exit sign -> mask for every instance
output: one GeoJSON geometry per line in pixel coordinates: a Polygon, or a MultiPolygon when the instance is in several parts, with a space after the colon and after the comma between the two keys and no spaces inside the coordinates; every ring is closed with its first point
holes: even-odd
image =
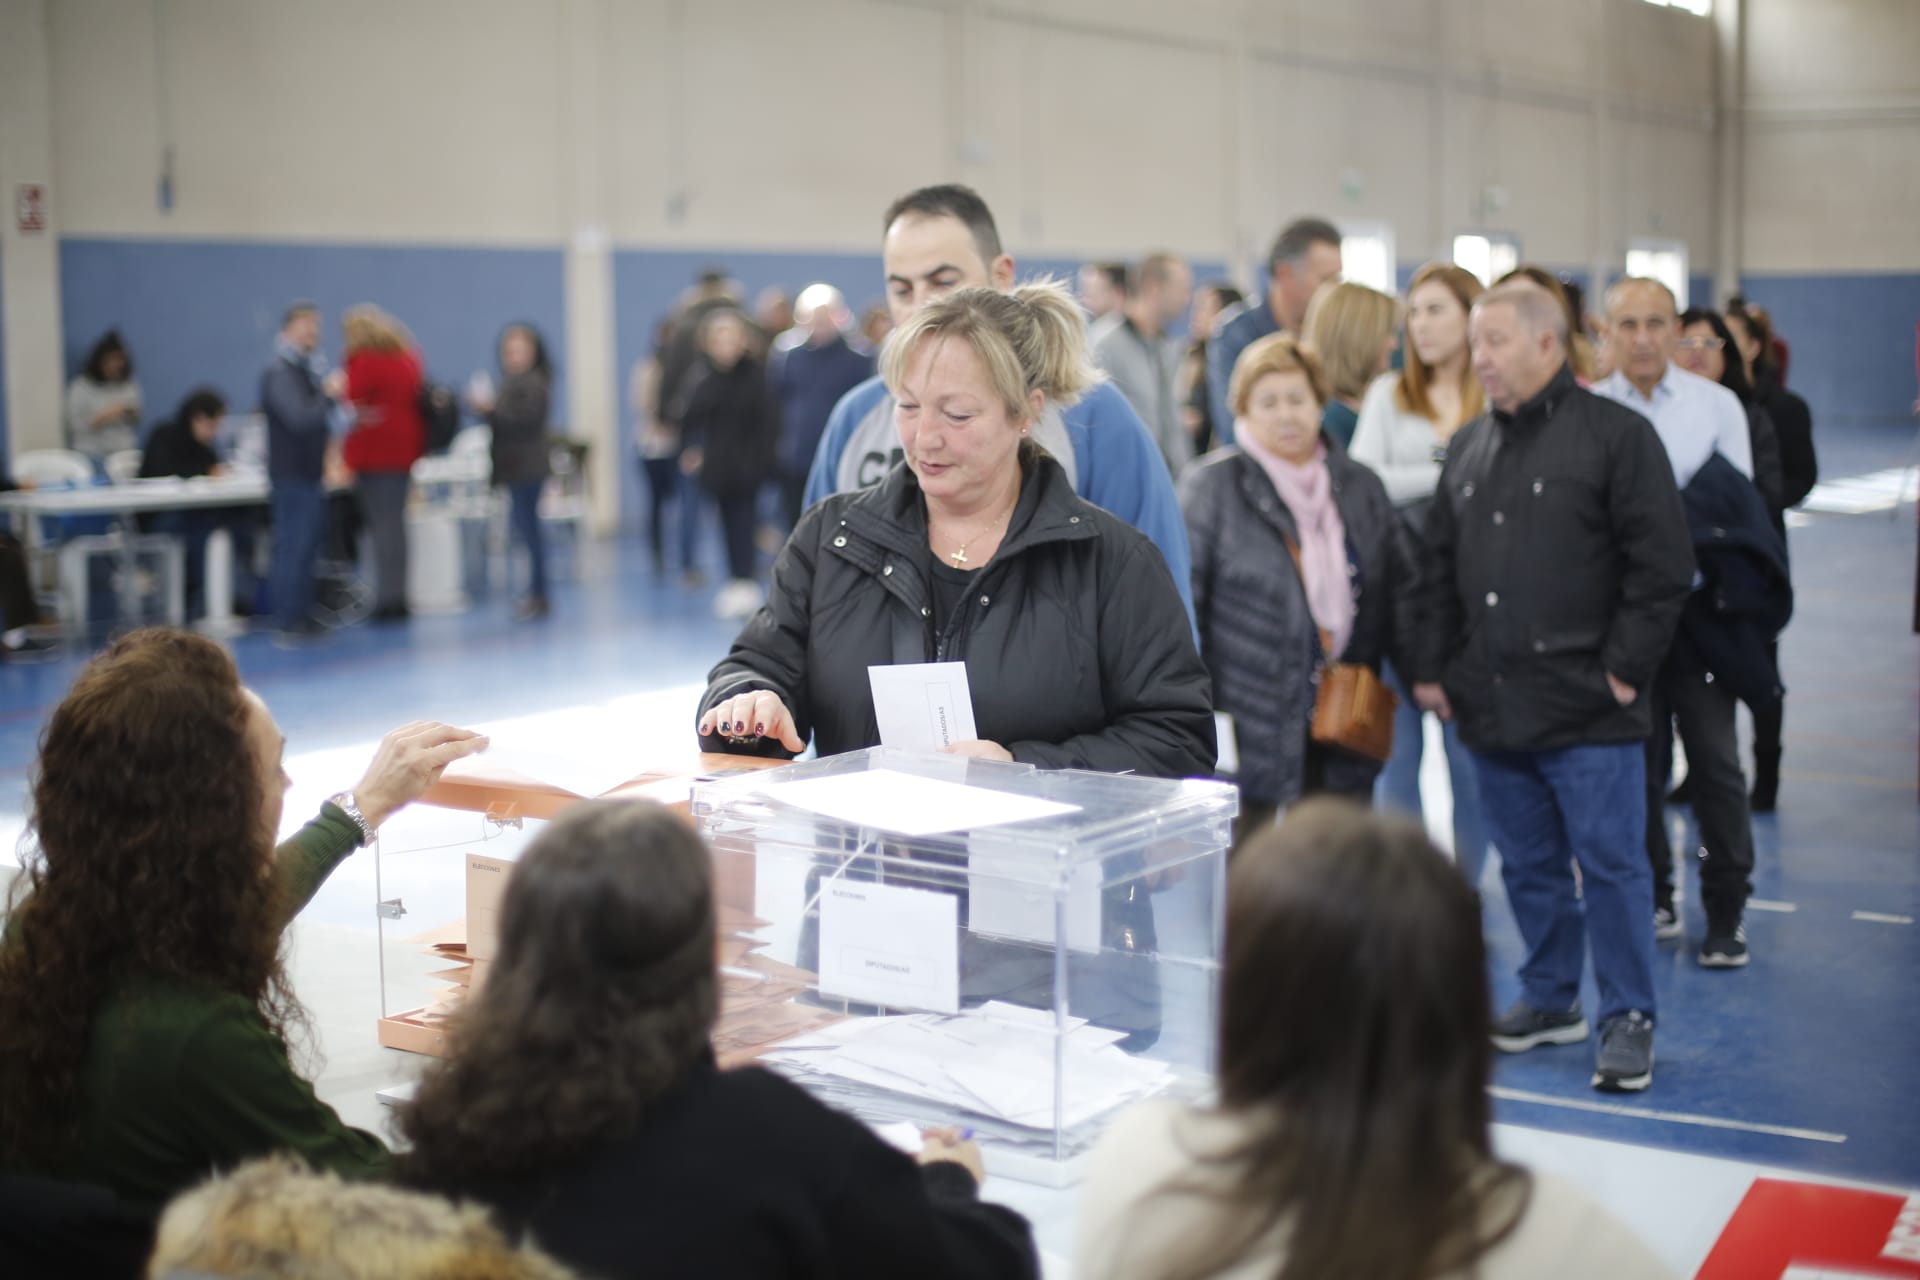
{"type": "Polygon", "coordinates": [[[22,234],[43,234],[47,228],[47,199],[45,186],[41,184],[17,184],[15,193],[16,223],[17,231],[22,234]]]}

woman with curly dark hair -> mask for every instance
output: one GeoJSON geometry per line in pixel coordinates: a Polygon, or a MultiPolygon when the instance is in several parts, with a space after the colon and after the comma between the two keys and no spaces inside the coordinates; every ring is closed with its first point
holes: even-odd
{"type": "Polygon", "coordinates": [[[360,785],[329,800],[315,819],[275,850],[285,788],[284,740],[261,699],[243,686],[229,654],[190,632],[153,629],[120,639],[85,668],[44,729],[33,789],[32,833],[37,842],[0,949],[0,1170],[105,1186],[135,1205],[155,1207],[211,1172],[278,1150],[347,1174],[376,1174],[389,1159],[378,1137],[346,1127],[291,1065],[286,1040],[304,1016],[287,985],[280,957],[281,931],[337,865],[391,814],[426,791],[448,762],[485,747],[485,738],[442,725],[415,723],[386,736],[360,785]]]}
{"type": "Polygon", "coordinates": [[[649,802],[580,804],[559,818],[522,856],[506,889],[496,961],[474,1004],[453,1030],[450,1057],[427,1075],[398,1124],[413,1146],[398,1162],[402,1178],[429,1190],[488,1203],[510,1235],[527,1230],[556,1259],[595,1276],[810,1277],[903,1275],[1018,1279],[1038,1274],[1028,1225],[1013,1211],[978,1201],[979,1149],[950,1132],[929,1134],[918,1165],[860,1124],[763,1068],[719,1071],[708,1044],[717,1001],[715,917],[709,853],[684,820],[649,802]]]}

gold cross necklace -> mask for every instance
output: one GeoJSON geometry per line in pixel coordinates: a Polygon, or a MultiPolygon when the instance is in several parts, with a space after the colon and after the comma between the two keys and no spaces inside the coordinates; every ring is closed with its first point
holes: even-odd
{"type": "Polygon", "coordinates": [[[948,555],[957,567],[969,563],[966,553],[967,547],[1004,523],[1010,516],[1018,500],[1017,494],[1014,502],[1001,515],[959,544],[957,549],[948,555]]]}

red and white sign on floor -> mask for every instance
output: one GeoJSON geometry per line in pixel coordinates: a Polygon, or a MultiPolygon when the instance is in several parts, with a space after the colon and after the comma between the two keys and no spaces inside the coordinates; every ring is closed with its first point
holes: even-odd
{"type": "Polygon", "coordinates": [[[43,233],[47,226],[46,188],[39,184],[16,184],[16,229],[23,234],[43,233]]]}
{"type": "Polygon", "coordinates": [[[1897,1280],[1920,1276],[1920,1193],[1905,1196],[1770,1179],[1756,1179],[1699,1272],[1695,1280],[1897,1280]]]}

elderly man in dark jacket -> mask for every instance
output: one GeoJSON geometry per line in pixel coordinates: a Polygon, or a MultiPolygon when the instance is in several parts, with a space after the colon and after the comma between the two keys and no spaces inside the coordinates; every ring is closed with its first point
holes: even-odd
{"type": "Polygon", "coordinates": [[[1503,879],[1527,948],[1520,999],[1495,1024],[1494,1044],[1507,1052],[1585,1041],[1590,1033],[1577,996],[1588,943],[1600,992],[1600,1039],[1592,1083],[1602,1090],[1641,1090],[1652,1082],[1654,1007],[1650,868],[1644,855],[1645,741],[1651,727],[1645,691],[1667,652],[1695,570],[1684,512],[1662,441],[1643,417],[1579,388],[1567,363],[1564,311],[1536,285],[1514,283],[1483,294],[1470,318],[1473,360],[1492,407],[1453,440],[1427,522],[1423,590],[1429,625],[1415,668],[1415,696],[1423,705],[1457,721],[1476,762],[1489,829],[1502,856],[1503,879]]]}
{"type": "Polygon", "coordinates": [[[802,290],[795,307],[796,327],[775,340],[768,359],[768,383],[781,412],[778,444],[780,489],[787,528],[796,526],[805,508],[804,495],[809,469],[832,410],[843,396],[873,375],[875,364],[872,350],[852,345],[847,336],[852,318],[839,291],[829,285],[816,284],[802,290]]]}

